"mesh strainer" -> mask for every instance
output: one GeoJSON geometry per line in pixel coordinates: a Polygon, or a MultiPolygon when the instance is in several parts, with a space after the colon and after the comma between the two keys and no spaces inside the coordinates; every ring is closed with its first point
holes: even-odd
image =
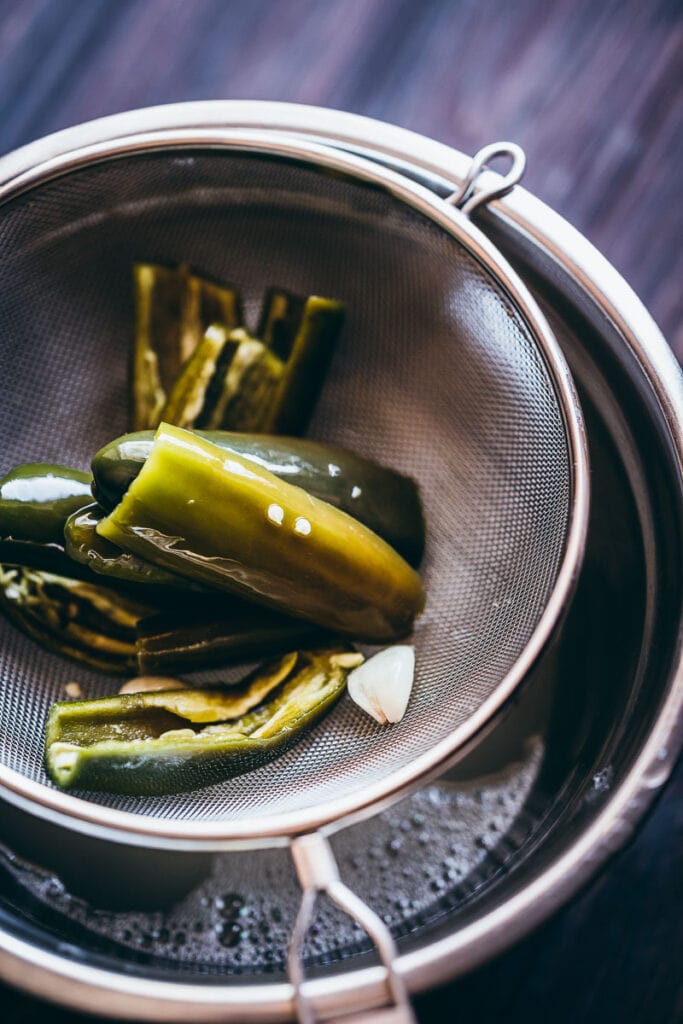
{"type": "MultiPolygon", "coordinates": [[[[372,722],[347,698],[301,744],[270,766],[195,794],[158,798],[76,797],[53,790],[43,771],[43,727],[48,708],[75,678],[89,697],[111,692],[111,682],[45,653],[1,620],[0,764],[7,797],[80,829],[142,845],[190,848],[291,840],[305,896],[292,945],[290,972],[300,994],[299,948],[316,891],[324,889],[365,926],[389,966],[394,948],[383,924],[342,886],[320,831],[375,809],[446,766],[501,708],[531,667],[567,602],[583,548],[587,516],[587,462],[581,414],[566,366],[546,323],[520,280],[466,214],[512,188],[524,159],[515,146],[490,147],[475,158],[467,183],[446,201],[403,177],[362,158],[273,132],[197,130],[129,137],[60,155],[0,186],[0,344],[6,384],[0,416],[4,469],[37,458],[87,466],[93,451],[126,428],[127,355],[133,316],[130,274],[133,261],[189,262],[200,271],[240,285],[252,325],[267,286],[335,296],[348,306],[348,324],[310,430],[310,435],[357,451],[413,475],[421,485],[429,538],[422,572],[429,603],[414,632],[418,676],[404,721],[386,730],[372,722]],[[475,179],[487,159],[501,151],[513,156],[513,169],[493,190],[474,192],[475,179]]],[[[388,970],[391,993],[409,1017],[398,979],[388,970]]],[[[301,1019],[311,1018],[299,994],[301,1019]]]]}

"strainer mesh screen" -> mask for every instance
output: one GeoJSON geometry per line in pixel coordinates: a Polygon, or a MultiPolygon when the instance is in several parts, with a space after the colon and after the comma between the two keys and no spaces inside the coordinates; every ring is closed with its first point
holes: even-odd
{"type": "MultiPolygon", "coordinates": [[[[4,379],[0,417],[2,472],[23,461],[57,461],[85,468],[97,447],[126,430],[127,360],[133,321],[131,266],[134,261],[189,262],[200,271],[241,286],[251,327],[268,285],[343,299],[349,318],[310,431],[312,437],[342,445],[411,474],[421,483],[429,538],[422,572],[429,602],[415,632],[417,677],[409,710],[400,725],[382,729],[355,707],[347,696],[302,743],[270,766],[194,794],[160,798],[95,797],[113,807],[177,819],[241,818],[312,807],[364,788],[415,759],[461,724],[490,696],[524,649],[554,587],[566,537],[571,494],[569,460],[561,411],[548,371],[521,317],[502,289],[456,239],[385,192],[315,168],[268,157],[204,150],[129,156],[79,170],[33,190],[0,208],[0,343],[4,379]]],[[[48,785],[42,764],[44,720],[51,702],[64,697],[64,683],[77,679],[87,697],[114,693],[119,683],[45,652],[2,619],[0,626],[0,762],[48,785]]],[[[211,677],[235,679],[241,672],[228,669],[211,677]]]]}

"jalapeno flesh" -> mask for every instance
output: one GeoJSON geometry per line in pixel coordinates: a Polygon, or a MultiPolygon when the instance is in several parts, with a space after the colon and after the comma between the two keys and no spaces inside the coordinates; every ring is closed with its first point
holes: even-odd
{"type": "MultiPolygon", "coordinates": [[[[418,487],[411,478],[346,450],[306,439],[217,431],[211,432],[195,431],[199,436],[224,449],[236,453],[352,516],[383,538],[414,566],[419,564],[424,551],[425,529],[418,487]]],[[[125,435],[104,446],[95,456],[92,463],[94,493],[100,504],[109,511],[119,502],[142,467],[152,448],[154,434],[150,430],[125,435]]]]}
{"type": "Polygon", "coordinates": [[[142,674],[165,674],[192,671],[258,658],[296,647],[306,647],[324,640],[325,633],[313,624],[234,598],[222,596],[184,602],[181,606],[141,618],[136,626],[136,644],[138,668],[142,674]]]}
{"type": "Polygon", "coordinates": [[[0,482],[0,537],[44,543],[62,543],[64,522],[70,514],[88,504],[92,479],[91,474],[58,464],[36,463],[27,463],[12,469],[0,482]]]}
{"type": "Polygon", "coordinates": [[[136,310],[136,324],[131,363],[131,424],[134,429],[156,427],[165,404],[175,385],[182,368],[192,355],[210,324],[218,322],[227,327],[237,326],[241,319],[241,302],[238,292],[228,285],[222,285],[191,272],[185,264],[175,268],[139,262],[133,269],[136,310]]]}
{"type": "Polygon", "coordinates": [[[239,687],[221,690],[179,690],[130,694],[88,701],[59,702],[52,707],[46,727],[46,767],[52,781],[61,787],[139,795],[162,794],[192,790],[259,768],[292,747],[312,728],[343,694],[348,673],[364,659],[345,645],[306,652],[293,652],[252,674],[239,687]]]}
{"type": "Polygon", "coordinates": [[[88,566],[93,572],[105,577],[134,583],[173,587],[187,590],[192,588],[188,581],[119,548],[97,534],[97,525],[106,514],[97,503],[92,503],[69,516],[63,528],[66,555],[77,563],[88,566]]]}
{"type": "Polygon", "coordinates": [[[120,504],[96,526],[99,534],[115,544],[186,578],[209,584],[354,637],[381,642],[407,635],[423,606],[424,596],[419,576],[384,540],[353,518],[233,452],[229,452],[188,431],[162,423],[157,433],[150,455],[120,504]]]}

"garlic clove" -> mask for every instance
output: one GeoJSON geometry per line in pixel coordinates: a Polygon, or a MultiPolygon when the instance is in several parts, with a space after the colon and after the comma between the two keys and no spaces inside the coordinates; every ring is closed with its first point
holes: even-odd
{"type": "Polygon", "coordinates": [[[180,680],[171,677],[157,676],[140,676],[131,679],[122,685],[118,691],[120,695],[149,692],[175,690],[190,689],[189,685],[180,680]]]}
{"type": "Polygon", "coordinates": [[[414,647],[409,645],[395,645],[380,652],[350,673],[347,684],[349,695],[354,702],[381,724],[396,723],[402,719],[408,704],[413,684],[415,664],[414,647]]]}

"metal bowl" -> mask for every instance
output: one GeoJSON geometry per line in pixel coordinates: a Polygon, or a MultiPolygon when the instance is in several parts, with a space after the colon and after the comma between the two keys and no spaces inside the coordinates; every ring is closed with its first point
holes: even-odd
{"type": "MultiPolygon", "coordinates": [[[[483,215],[487,231],[529,284],[553,325],[580,389],[590,440],[594,494],[586,559],[577,594],[561,633],[508,718],[453,773],[376,818],[337,835],[333,842],[343,876],[388,920],[400,946],[398,969],[413,992],[467,971],[510,944],[557,908],[626,840],[667,778],[681,746],[683,691],[680,657],[681,585],[680,528],[683,499],[682,403],[679,371],[655,326],[628,287],[584,239],[536,199],[520,190],[483,215]]],[[[292,1012],[290,987],[284,980],[283,945],[297,901],[288,855],[278,850],[200,858],[189,854],[154,854],[154,867],[114,844],[101,842],[88,851],[57,825],[52,835],[15,807],[1,807],[0,834],[12,849],[45,866],[37,870],[6,852],[0,888],[0,974],[9,981],[76,1008],[144,1020],[265,1020],[288,1019],[292,1012]],[[194,940],[174,941],[195,916],[203,929],[194,940]],[[131,916],[119,909],[146,899],[147,907],[131,916]],[[66,889],[50,875],[56,869],[67,883],[66,889]]],[[[466,170],[467,158],[419,136],[350,115],[274,104],[190,104],[106,120],[109,133],[174,127],[228,125],[291,131],[359,151],[447,191],[466,170]]],[[[320,1014],[365,1009],[382,1001],[384,976],[363,936],[324,907],[308,948],[309,992],[320,1014]]]]}

